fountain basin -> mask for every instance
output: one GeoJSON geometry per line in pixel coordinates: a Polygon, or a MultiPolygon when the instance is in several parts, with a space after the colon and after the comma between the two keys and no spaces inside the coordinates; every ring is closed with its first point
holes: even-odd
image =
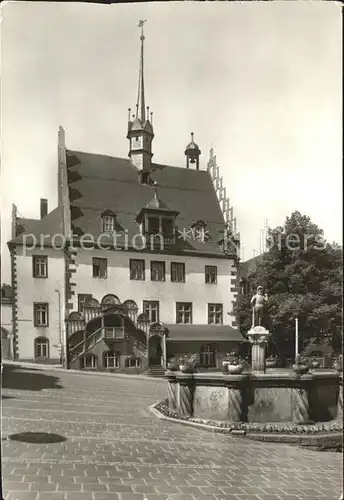
{"type": "Polygon", "coordinates": [[[182,417],[191,417],[223,421],[242,422],[294,422],[301,423],[330,421],[338,417],[342,403],[342,377],[336,372],[325,371],[301,375],[290,372],[276,370],[270,373],[246,373],[235,375],[216,373],[200,373],[188,374],[177,372],[167,372],[166,377],[168,381],[169,409],[182,417]]]}

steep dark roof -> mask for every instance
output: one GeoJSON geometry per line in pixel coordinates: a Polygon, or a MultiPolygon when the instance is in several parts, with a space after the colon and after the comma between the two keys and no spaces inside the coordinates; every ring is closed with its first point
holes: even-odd
{"type": "Polygon", "coordinates": [[[239,272],[240,278],[245,279],[247,279],[250,275],[256,271],[258,265],[262,262],[263,258],[263,255],[259,255],[257,256],[252,258],[244,262],[241,262],[239,266],[239,272]]]}
{"type": "Polygon", "coordinates": [[[164,324],[168,331],[168,335],[167,339],[171,341],[202,341],[206,342],[217,341],[229,341],[244,342],[245,340],[240,331],[229,326],[225,325],[193,325],[171,324],[164,324]]]}
{"type": "MultiPolygon", "coordinates": [[[[29,245],[32,243],[40,244],[40,240],[43,234],[45,236],[44,241],[45,244],[50,244],[54,235],[62,235],[63,228],[62,227],[62,212],[60,208],[56,208],[48,214],[42,219],[35,219],[17,218],[17,235],[14,239],[10,240],[9,244],[16,244],[14,243],[22,244],[25,236],[25,242],[29,245]]],[[[56,240],[56,245],[60,245],[60,241],[56,240]]]]}
{"type": "MultiPolygon", "coordinates": [[[[108,235],[102,236],[101,215],[108,209],[116,215],[116,233],[124,236],[117,239],[116,244],[120,247],[126,233],[129,241],[140,232],[136,219],[141,210],[154,199],[155,189],[161,206],[177,213],[176,224],[178,231],[187,231],[189,238],[182,238],[180,233],[172,253],[186,252],[226,258],[218,242],[222,239],[225,227],[223,215],[214,189],[212,180],[208,172],[157,164],[153,163],[151,177],[154,185],[143,185],[139,183],[138,176],[139,172],[128,159],[119,158],[67,150],[67,163],[72,229],[73,233],[81,236],[87,234],[107,245],[111,242],[108,235]],[[190,228],[200,219],[206,222],[208,234],[205,242],[197,241],[192,237],[190,228]]],[[[51,236],[44,239],[45,244],[49,244],[54,234],[63,234],[62,221],[62,209],[58,207],[40,220],[19,218],[17,236],[8,244],[23,244],[25,234],[30,234],[38,241],[42,234],[51,236]]],[[[25,236],[27,244],[32,241],[25,236]]],[[[60,245],[59,241],[55,240],[55,245],[60,245]]]]}
{"type": "MultiPolygon", "coordinates": [[[[151,178],[155,182],[154,186],[143,185],[138,182],[138,170],[131,164],[130,160],[75,151],[67,151],[67,159],[71,204],[71,214],[73,230],[82,234],[91,234],[94,238],[98,238],[102,232],[101,221],[101,213],[107,209],[116,214],[117,227],[116,231],[127,230],[129,241],[131,236],[138,234],[138,226],[135,220],[140,211],[153,199],[155,188],[161,202],[172,211],[180,212],[176,219],[177,230],[189,229],[193,224],[201,219],[206,221],[211,239],[204,243],[198,242],[191,238],[184,242],[182,238],[178,239],[178,250],[225,256],[218,244],[220,234],[224,229],[224,221],[210,175],[205,171],[200,171],[157,164],[153,164],[151,178]]],[[[117,243],[120,247],[120,238],[117,243]]]]}

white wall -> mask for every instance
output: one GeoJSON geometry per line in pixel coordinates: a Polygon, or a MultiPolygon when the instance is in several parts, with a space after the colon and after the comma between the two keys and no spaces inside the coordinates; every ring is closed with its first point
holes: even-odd
{"type": "Polygon", "coordinates": [[[143,300],[154,300],[159,301],[160,309],[160,321],[167,323],[176,323],[176,302],[193,302],[193,324],[208,324],[208,303],[223,303],[223,324],[231,325],[235,318],[226,313],[232,312],[234,296],[230,291],[231,283],[231,271],[234,265],[234,260],[208,258],[177,256],[138,252],[95,250],[79,250],[75,259],[77,272],[73,276],[73,280],[76,284],[74,300],[74,310],[77,310],[77,294],[91,294],[99,301],[107,294],[116,294],[122,302],[129,299],[136,301],[141,314],[143,306],[143,300]],[[131,259],[145,259],[145,281],[130,280],[129,261],[131,259]],[[150,260],[159,260],[165,262],[166,274],[165,282],[150,281],[150,260]],[[107,258],[108,269],[107,278],[92,278],[92,257],[107,258]],[[177,283],[171,282],[170,271],[170,262],[185,262],[186,283],[177,283]],[[218,267],[217,285],[205,284],[205,265],[213,265],[218,267]]]}
{"type": "Polygon", "coordinates": [[[12,332],[12,304],[8,303],[1,303],[1,326],[7,330],[8,332],[12,332]]]}
{"type": "Polygon", "coordinates": [[[58,349],[52,346],[59,343],[59,335],[60,319],[63,327],[63,309],[59,309],[59,296],[55,289],[60,291],[62,306],[64,299],[64,273],[65,269],[62,251],[47,248],[42,250],[38,249],[31,251],[27,249],[23,255],[22,247],[17,247],[17,257],[16,261],[17,271],[17,294],[18,316],[18,345],[19,359],[34,359],[34,338],[41,336],[45,336],[49,339],[50,351],[50,358],[59,358],[58,349]],[[33,306],[34,302],[47,302],[49,305],[49,327],[35,327],[33,319],[33,306]],[[33,272],[32,255],[44,255],[48,256],[48,278],[33,278],[33,272]]]}
{"type": "MultiPolygon", "coordinates": [[[[228,314],[232,311],[234,296],[231,290],[231,272],[234,266],[234,260],[176,256],[171,256],[160,254],[118,251],[86,250],[79,250],[75,259],[77,272],[72,276],[72,281],[76,283],[73,309],[77,310],[77,294],[91,294],[100,301],[107,294],[116,294],[122,302],[129,299],[136,301],[141,314],[143,307],[143,300],[154,300],[159,301],[161,321],[168,324],[176,322],[176,302],[193,302],[193,324],[208,324],[208,303],[223,303],[223,324],[232,325],[234,318],[228,314]],[[129,262],[131,258],[145,260],[146,281],[130,280],[129,262]],[[166,282],[150,281],[150,260],[160,260],[165,262],[166,272],[166,282]],[[108,275],[107,279],[93,278],[92,257],[108,258],[108,275]],[[186,279],[185,283],[171,283],[170,270],[170,262],[185,262],[186,279]],[[216,285],[205,284],[205,265],[216,265],[218,272],[216,285]]],[[[30,251],[26,249],[26,255],[22,254],[20,246],[17,250],[17,267],[18,343],[19,359],[34,359],[34,339],[41,335],[49,338],[50,350],[50,358],[59,358],[58,349],[52,346],[59,344],[59,323],[61,318],[61,333],[63,337],[64,299],[64,281],[65,265],[62,251],[49,249],[30,251]],[[49,327],[35,327],[33,320],[33,302],[47,302],[49,306],[49,327]],[[32,255],[48,255],[48,278],[34,278],[32,274],[32,255]],[[59,297],[56,288],[61,294],[61,309],[59,309],[59,297]]]]}

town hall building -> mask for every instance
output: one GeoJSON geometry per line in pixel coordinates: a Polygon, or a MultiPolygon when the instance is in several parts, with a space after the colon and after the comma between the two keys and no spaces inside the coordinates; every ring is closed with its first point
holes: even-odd
{"type": "Polygon", "coordinates": [[[39,220],[19,218],[14,205],[12,217],[12,238],[8,245],[11,253],[13,354],[17,360],[64,364],[68,368],[137,372],[162,373],[169,357],[196,354],[199,367],[215,369],[221,367],[221,356],[237,347],[243,340],[232,315],[233,305],[240,290],[238,272],[240,239],[215,157],[211,149],[206,171],[200,168],[201,152],[192,135],[189,144],[181,150],[181,165],[171,166],[153,161],[154,131],[151,114],[145,103],[144,71],[144,34],[141,26],[141,48],[138,97],[134,113],[129,112],[127,128],[128,158],[113,157],[72,150],[66,147],[65,132],[61,126],[58,133],[58,207],[49,212],[47,200],[41,200],[41,216],[39,220]]]}

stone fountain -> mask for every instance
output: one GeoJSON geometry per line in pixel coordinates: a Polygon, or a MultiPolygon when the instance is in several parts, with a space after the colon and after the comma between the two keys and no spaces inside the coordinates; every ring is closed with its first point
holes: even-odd
{"type": "Polygon", "coordinates": [[[247,333],[248,339],[252,346],[251,358],[252,372],[255,373],[265,373],[265,368],[266,348],[271,334],[262,324],[264,318],[265,308],[268,298],[266,294],[264,295],[262,286],[258,286],[256,294],[251,298],[252,312],[252,327],[247,333]]]}
{"type": "Polygon", "coordinates": [[[339,373],[327,370],[319,372],[313,371],[303,374],[276,370],[265,374],[265,361],[267,344],[271,335],[264,325],[266,318],[265,309],[268,299],[260,285],[251,300],[252,310],[252,327],[247,333],[252,349],[252,371],[235,375],[219,373],[195,373],[189,374],[167,371],[166,376],[168,383],[168,406],[170,411],[184,418],[212,419],[221,421],[254,423],[289,422],[296,424],[308,424],[312,422],[331,422],[342,417],[342,378],[339,373]]]}

